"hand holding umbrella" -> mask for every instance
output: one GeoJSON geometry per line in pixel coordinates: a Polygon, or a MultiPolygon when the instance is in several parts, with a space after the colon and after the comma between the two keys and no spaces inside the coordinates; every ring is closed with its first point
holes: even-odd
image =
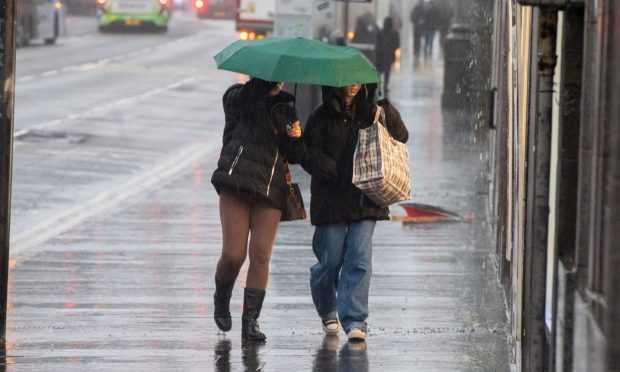
{"type": "Polygon", "coordinates": [[[300,138],[302,133],[301,131],[301,127],[300,122],[298,119],[297,121],[291,124],[286,125],[286,131],[288,136],[292,138],[300,138]]]}

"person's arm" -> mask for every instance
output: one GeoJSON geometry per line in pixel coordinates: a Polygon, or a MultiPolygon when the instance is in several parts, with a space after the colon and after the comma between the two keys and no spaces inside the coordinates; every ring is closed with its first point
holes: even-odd
{"type": "Polygon", "coordinates": [[[303,141],[300,124],[296,110],[291,105],[283,103],[277,103],[271,110],[271,119],[279,134],[279,140],[278,144],[280,151],[288,162],[292,164],[296,164],[300,163],[305,152],[305,145],[303,141]]]}
{"type": "Polygon", "coordinates": [[[310,175],[318,177],[331,178],[337,177],[338,174],[336,162],[329,157],[324,151],[324,147],[325,145],[322,133],[322,123],[319,122],[315,111],[309,118],[306,127],[304,135],[304,141],[306,146],[306,150],[301,165],[310,175]]]}
{"type": "MultiPolygon", "coordinates": [[[[285,140],[281,150],[285,157],[288,162],[292,164],[297,164],[301,163],[305,155],[306,149],[303,137],[293,138],[288,135],[286,140],[285,140]]],[[[297,122],[297,126],[301,125],[297,122]]]]}
{"type": "Polygon", "coordinates": [[[392,137],[400,142],[405,143],[408,141],[409,135],[408,131],[402,119],[400,114],[397,109],[386,100],[382,100],[377,103],[384,109],[385,113],[386,120],[386,127],[390,133],[392,137]]]}
{"type": "Polygon", "coordinates": [[[240,101],[240,92],[242,88],[242,84],[234,84],[233,86],[229,87],[223,95],[222,98],[223,107],[226,114],[232,114],[234,110],[233,109],[240,101]]]}

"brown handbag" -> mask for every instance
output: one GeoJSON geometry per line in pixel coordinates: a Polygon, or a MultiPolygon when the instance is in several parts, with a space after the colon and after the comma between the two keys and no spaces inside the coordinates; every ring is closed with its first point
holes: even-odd
{"type": "Polygon", "coordinates": [[[299,184],[291,182],[292,178],[289,170],[287,165],[285,176],[288,188],[288,192],[286,196],[286,200],[284,208],[281,215],[281,221],[288,221],[303,220],[307,217],[302,196],[300,191],[299,184]]]}

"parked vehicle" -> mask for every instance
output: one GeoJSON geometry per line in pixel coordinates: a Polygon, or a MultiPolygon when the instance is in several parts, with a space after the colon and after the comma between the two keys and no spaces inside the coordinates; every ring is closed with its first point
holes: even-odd
{"type": "Polygon", "coordinates": [[[64,31],[64,18],[65,14],[64,9],[64,5],[58,0],[20,0],[15,2],[16,6],[16,16],[17,20],[15,32],[16,42],[17,46],[28,46],[33,39],[42,39],[47,44],[54,44],[56,40],[64,31]]]}
{"type": "Polygon", "coordinates": [[[196,12],[198,17],[202,19],[208,18],[215,19],[234,19],[236,14],[237,6],[237,0],[193,0],[194,8],[196,12]]]}
{"type": "Polygon", "coordinates": [[[172,0],[96,0],[98,4],[98,23],[100,32],[107,32],[114,28],[153,28],[162,32],[166,32],[169,20],[172,13],[172,0]]]}
{"type": "Polygon", "coordinates": [[[276,4],[276,0],[239,0],[239,7],[236,19],[236,29],[239,33],[240,39],[249,39],[262,38],[269,35],[273,32],[276,4]]]}

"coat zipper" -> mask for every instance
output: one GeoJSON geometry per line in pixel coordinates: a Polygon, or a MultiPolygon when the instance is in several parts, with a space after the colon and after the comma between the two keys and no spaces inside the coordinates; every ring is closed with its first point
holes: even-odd
{"type": "Polygon", "coordinates": [[[231,175],[240,157],[242,152],[243,152],[243,146],[240,146],[240,147],[236,156],[229,170],[228,174],[231,175]]]}
{"type": "Polygon", "coordinates": [[[270,187],[272,182],[275,170],[276,165],[278,158],[279,153],[277,151],[276,155],[271,172],[269,183],[268,183],[266,195],[269,196],[270,191],[270,187]]]}

